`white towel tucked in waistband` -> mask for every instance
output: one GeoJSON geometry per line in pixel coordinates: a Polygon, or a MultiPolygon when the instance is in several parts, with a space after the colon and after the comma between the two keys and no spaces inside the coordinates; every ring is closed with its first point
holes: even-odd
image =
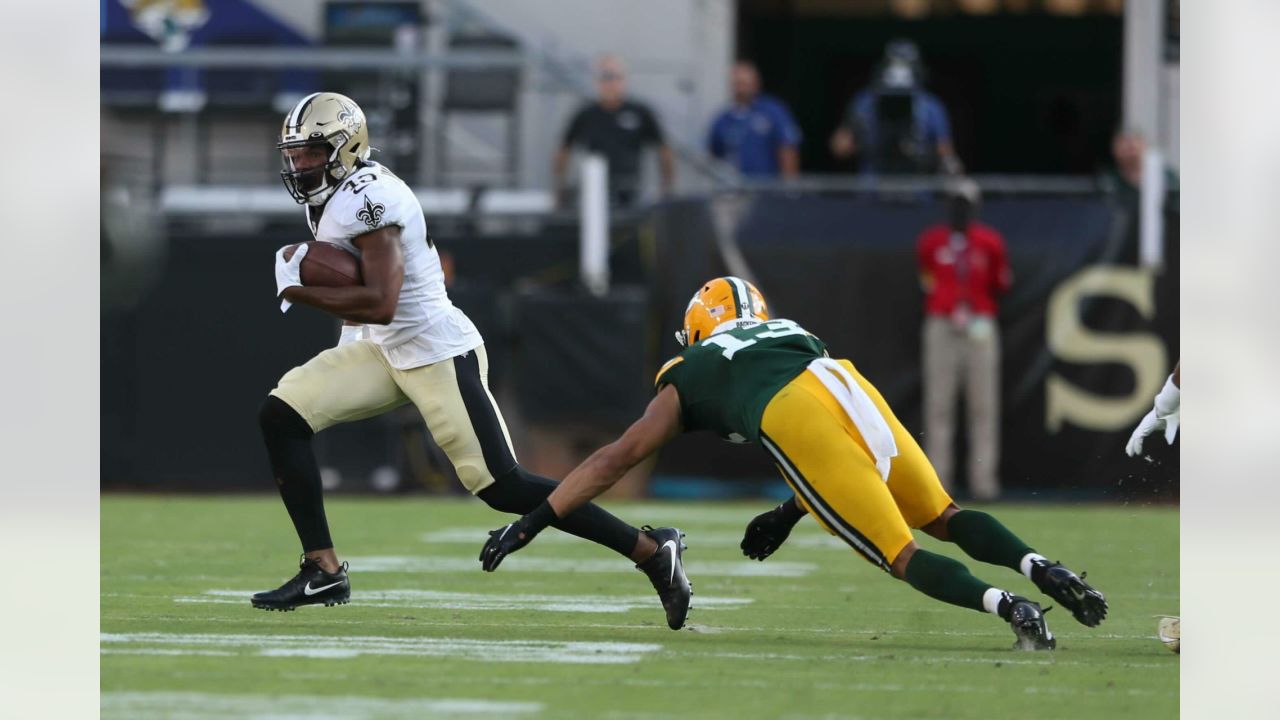
{"type": "Polygon", "coordinates": [[[872,454],[881,477],[887,482],[892,458],[899,454],[891,428],[872,400],[843,365],[830,358],[819,358],[809,363],[807,370],[818,378],[839,403],[860,433],[872,454]]]}

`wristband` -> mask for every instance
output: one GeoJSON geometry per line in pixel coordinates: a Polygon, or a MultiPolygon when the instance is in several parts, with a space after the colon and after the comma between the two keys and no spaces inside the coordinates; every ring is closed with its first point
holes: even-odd
{"type": "Polygon", "coordinates": [[[795,496],[794,496],[778,506],[776,510],[784,520],[788,521],[793,525],[805,516],[806,513],[799,505],[795,496]]]}
{"type": "Polygon", "coordinates": [[[524,516],[525,526],[523,529],[527,536],[527,539],[531,539],[544,529],[554,523],[559,519],[554,510],[548,501],[544,500],[540,505],[528,514],[524,516]]]}

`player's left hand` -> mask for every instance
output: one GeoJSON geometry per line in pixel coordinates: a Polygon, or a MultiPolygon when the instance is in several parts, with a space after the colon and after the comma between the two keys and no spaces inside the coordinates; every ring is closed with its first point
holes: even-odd
{"type": "MultiPolygon", "coordinates": [[[[285,253],[289,246],[280,248],[275,257],[275,274],[277,285],[277,295],[281,296],[288,287],[302,286],[301,277],[301,264],[308,251],[309,247],[305,242],[298,245],[291,257],[287,261],[284,257],[285,253]]],[[[293,305],[290,301],[281,299],[281,313],[286,312],[293,305]]]]}
{"type": "Polygon", "coordinates": [[[1168,415],[1161,417],[1158,410],[1153,408],[1142,419],[1132,434],[1126,446],[1126,453],[1130,456],[1135,457],[1141,454],[1145,439],[1154,433],[1163,432],[1166,442],[1171,445],[1176,437],[1179,424],[1179,413],[1176,411],[1168,415]]]}
{"type": "Polygon", "coordinates": [[[531,530],[528,516],[524,516],[515,522],[500,528],[490,531],[488,540],[482,548],[479,558],[484,571],[491,572],[497,569],[499,565],[506,556],[526,546],[536,536],[536,532],[531,530]]]}
{"type": "Polygon", "coordinates": [[[787,517],[784,507],[780,506],[772,510],[758,515],[749,522],[740,545],[744,555],[752,559],[763,561],[785,542],[795,524],[795,520],[787,517]]]}

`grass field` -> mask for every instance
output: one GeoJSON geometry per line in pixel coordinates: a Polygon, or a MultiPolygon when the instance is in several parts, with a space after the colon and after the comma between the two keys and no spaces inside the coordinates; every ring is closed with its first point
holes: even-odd
{"type": "MultiPolygon", "coordinates": [[[[340,554],[351,563],[352,604],[274,614],[250,608],[247,595],[276,585],[296,572],[297,541],[278,499],[104,496],[101,505],[101,685],[103,718],[423,718],[427,717],[634,718],[730,717],[735,718],[1173,718],[1178,714],[1178,658],[1154,640],[1155,615],[1179,613],[1177,509],[1109,506],[1000,506],[993,511],[1041,552],[1089,572],[1089,579],[1109,596],[1111,616],[1099,629],[1083,628],[1060,608],[1047,616],[1060,644],[1055,653],[1014,653],[1009,629],[991,616],[935,603],[883,574],[805,519],[778,553],[762,564],[743,559],[737,546],[744,523],[767,504],[608,503],[609,508],[633,524],[676,525],[688,533],[685,563],[696,590],[688,629],[672,633],[644,576],[608,550],[549,531],[490,575],[475,561],[486,530],[508,521],[476,501],[417,499],[342,499],[329,502],[330,521],[340,554]]],[[[1031,583],[1008,570],[969,562],[977,575],[1016,592],[1034,593],[1031,583]]],[[[930,541],[921,544],[961,558],[953,547],[930,541]]]]}

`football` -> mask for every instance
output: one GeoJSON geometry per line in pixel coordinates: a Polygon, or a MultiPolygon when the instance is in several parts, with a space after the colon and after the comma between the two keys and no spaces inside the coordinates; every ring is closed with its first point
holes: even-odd
{"type": "Polygon", "coordinates": [[[1157,629],[1159,638],[1164,645],[1173,652],[1180,654],[1180,617],[1160,616],[1157,629]]]}
{"type": "MultiPolygon", "coordinates": [[[[306,242],[309,248],[301,264],[300,272],[301,280],[304,286],[321,287],[345,287],[363,284],[359,262],[355,255],[336,244],[318,241],[306,242]]],[[[290,259],[299,245],[295,244],[286,248],[284,256],[286,260],[290,259]]]]}

